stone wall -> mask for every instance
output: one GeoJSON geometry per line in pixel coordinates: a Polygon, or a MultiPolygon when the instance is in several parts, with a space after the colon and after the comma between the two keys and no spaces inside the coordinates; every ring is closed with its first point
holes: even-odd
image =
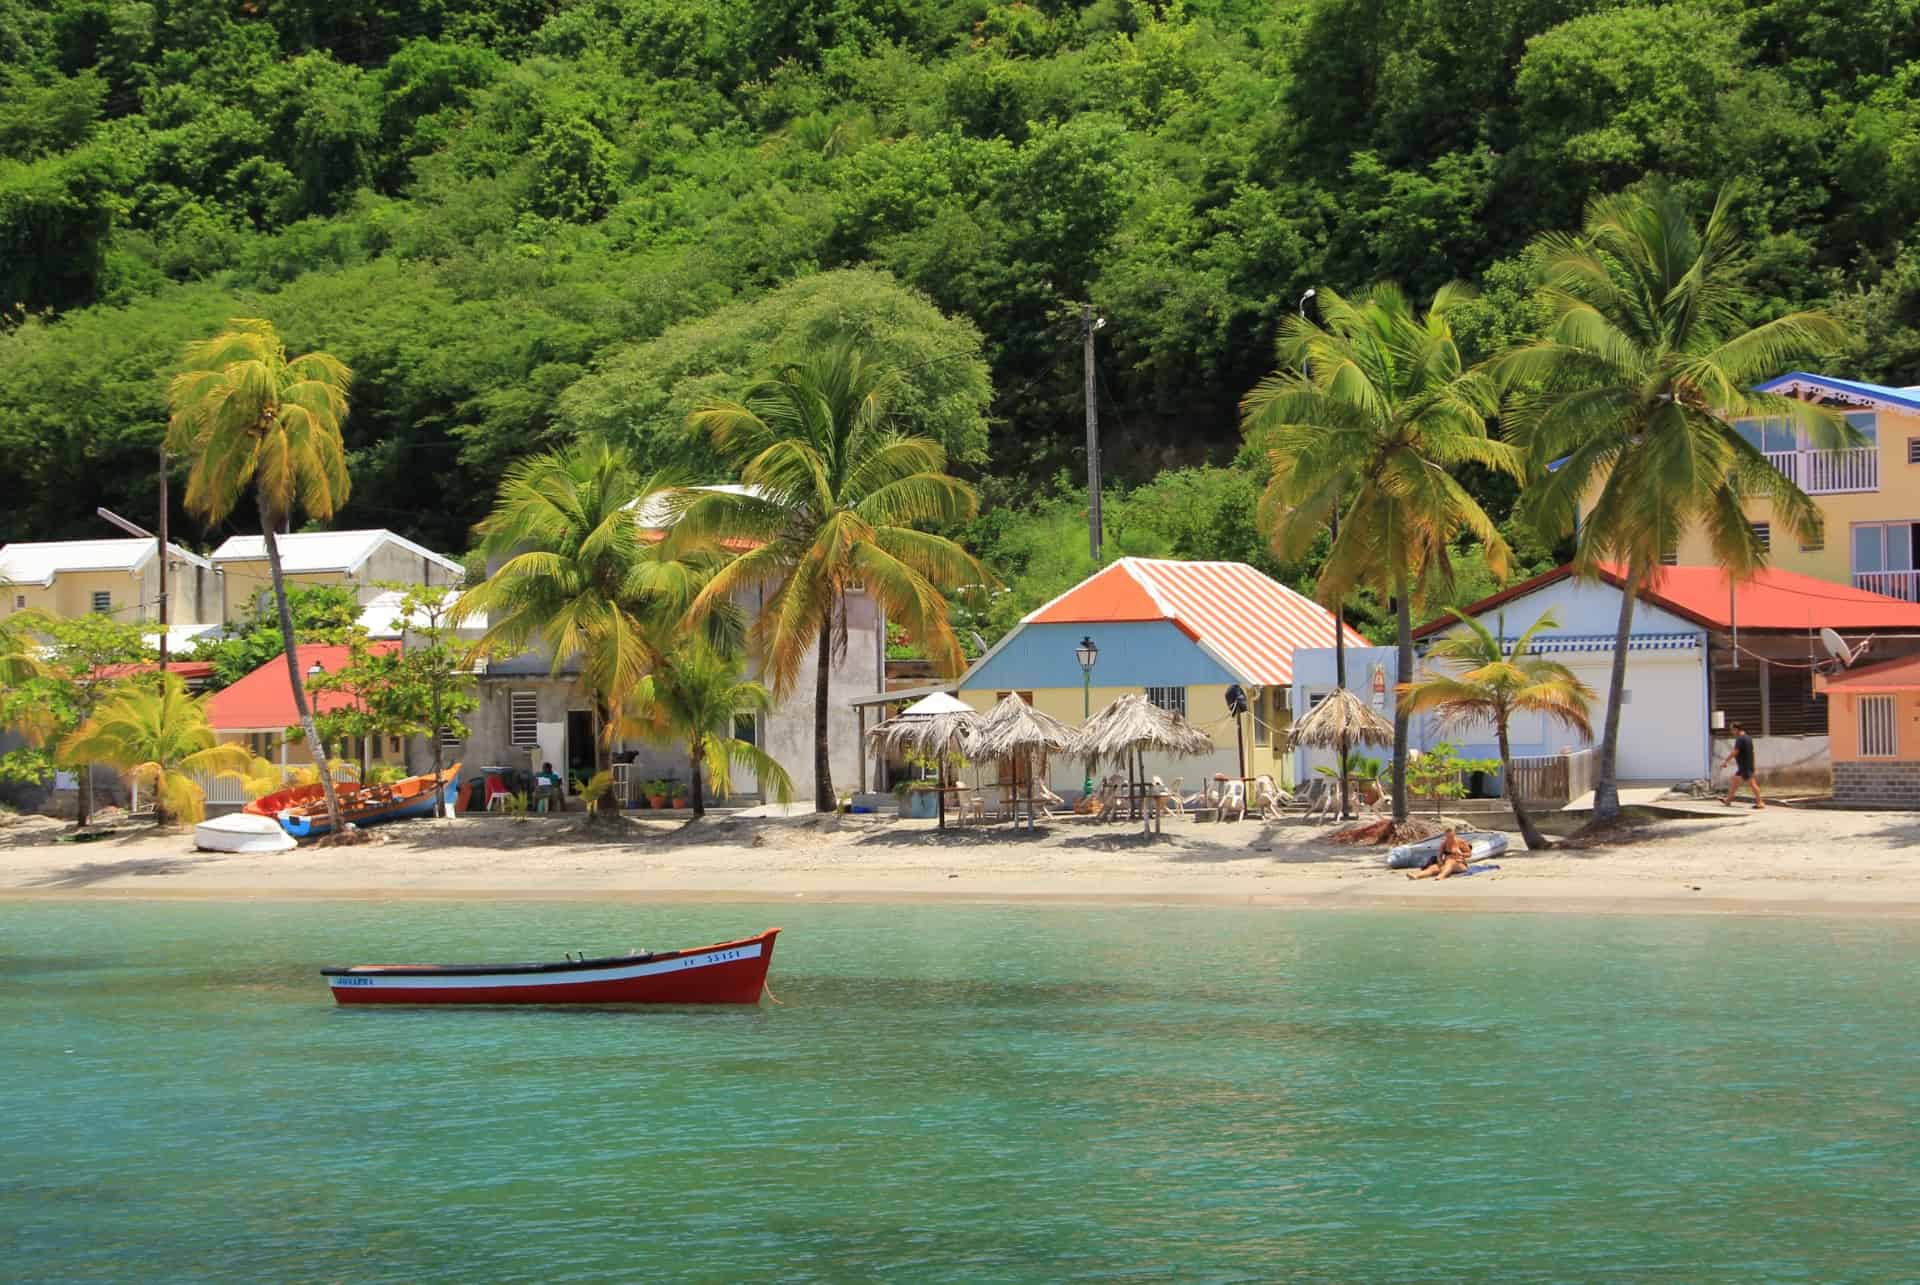
{"type": "Polygon", "coordinates": [[[1873,807],[1920,807],[1920,761],[1873,759],[1834,762],[1833,767],[1833,796],[1836,802],[1873,807]]]}

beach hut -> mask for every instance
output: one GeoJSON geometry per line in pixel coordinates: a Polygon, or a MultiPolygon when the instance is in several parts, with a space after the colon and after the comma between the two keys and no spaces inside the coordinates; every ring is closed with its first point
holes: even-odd
{"type": "Polygon", "coordinates": [[[1344,768],[1348,753],[1357,745],[1391,746],[1394,740],[1394,727],[1349,689],[1339,688],[1322,699],[1293,727],[1292,740],[1295,745],[1332,749],[1338,754],[1335,770],[1339,780],[1341,819],[1348,816],[1348,787],[1344,768]]]}
{"type": "Polygon", "coordinates": [[[982,720],[982,714],[948,694],[937,691],[869,729],[865,735],[869,748],[881,752],[910,752],[935,759],[938,763],[939,825],[944,828],[946,816],[946,795],[949,789],[949,763],[952,758],[968,755],[971,738],[982,720]]]}
{"type": "MultiPolygon", "coordinates": [[[[1214,752],[1213,739],[1177,713],[1159,707],[1140,694],[1123,694],[1091,718],[1075,734],[1068,746],[1069,753],[1087,759],[1090,769],[1101,763],[1124,764],[1128,772],[1130,801],[1137,807],[1142,799],[1145,779],[1144,754],[1153,753],[1182,757],[1200,757],[1214,752]]],[[[1157,807],[1142,808],[1143,832],[1155,831],[1159,822],[1157,807]]]]}
{"type": "Polygon", "coordinates": [[[1017,694],[1008,694],[981,718],[970,739],[968,755],[977,761],[991,758],[998,761],[1000,782],[1006,798],[1008,813],[1017,821],[1022,797],[1029,829],[1034,825],[1036,780],[1044,774],[1048,756],[1066,751],[1075,733],[1068,725],[1038,710],[1017,694]]]}

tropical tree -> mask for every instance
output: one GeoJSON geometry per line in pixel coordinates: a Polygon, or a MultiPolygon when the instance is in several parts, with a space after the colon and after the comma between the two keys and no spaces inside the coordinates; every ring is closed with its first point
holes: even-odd
{"type": "MultiPolygon", "coordinates": [[[[1451,473],[1458,465],[1476,464],[1519,476],[1523,458],[1511,445],[1490,439],[1486,419],[1498,406],[1493,383],[1464,366],[1448,316],[1472,295],[1463,285],[1443,286],[1422,316],[1397,286],[1379,283],[1351,302],[1330,290],[1319,291],[1321,323],[1297,315],[1284,322],[1278,344],[1280,367],[1242,400],[1242,423],[1252,443],[1265,448],[1272,475],[1259,503],[1259,518],[1279,556],[1296,561],[1334,518],[1338,526],[1316,587],[1322,601],[1336,606],[1362,582],[1393,595],[1401,676],[1412,672],[1412,602],[1445,599],[1452,594],[1452,542],[1464,535],[1479,540],[1491,572],[1504,578],[1509,554],[1495,523],[1451,473]]],[[[1395,820],[1407,817],[1408,713],[1396,708],[1392,791],[1395,820]]]]}
{"type": "Polygon", "coordinates": [[[947,451],[932,438],[902,434],[891,427],[890,403],[900,385],[898,374],[849,341],[823,346],[752,389],[744,401],[708,401],[688,421],[739,466],[742,491],[705,491],[686,506],[668,541],[678,550],[723,542],[746,548],[714,575],[693,604],[696,620],[747,587],[772,586],[747,636],[782,701],[796,689],[809,657],[814,665],[816,807],[827,812],[837,807],[829,760],[830,677],[833,659],[845,651],[847,599],[860,586],[945,672],[956,673],[965,665],[941,591],[988,580],[978,561],[951,539],[920,526],[944,527],[973,517],[978,503],[971,488],[946,473],[947,451]]]}
{"type": "Polygon", "coordinates": [[[732,792],[732,768],[750,769],[764,788],[783,804],[792,798],[792,781],[783,766],[756,745],[735,735],[738,719],[766,713],[772,705],[767,691],[757,682],[744,680],[740,661],[698,642],[677,649],[636,686],[611,729],[614,735],[636,736],[660,743],[681,743],[687,747],[692,808],[696,817],[705,815],[703,772],[721,798],[732,792]]]}
{"type": "MultiPolygon", "coordinates": [[[[5,619],[0,619],[0,684],[16,684],[38,676],[44,672],[39,649],[32,635],[34,629],[44,622],[45,617],[37,612],[19,612],[5,619]]],[[[6,586],[0,582],[0,589],[6,586]]]]}
{"type": "Polygon", "coordinates": [[[124,681],[128,666],[152,660],[153,652],[145,644],[142,624],[97,613],[69,618],[22,612],[10,621],[34,653],[34,672],[0,688],[0,725],[19,732],[26,743],[0,756],[0,778],[45,783],[60,769],[75,769],[77,778],[76,818],[81,827],[90,823],[93,795],[92,763],[66,755],[63,743],[124,681]]]}
{"type": "MultiPolygon", "coordinates": [[[[182,371],[170,381],[167,449],[190,460],[184,505],[210,524],[223,520],[252,490],[270,568],[290,686],[300,721],[311,746],[321,744],[304,686],[277,538],[298,510],[315,519],[328,520],[347,498],[350,486],[341,429],[347,414],[351,371],[331,355],[318,351],[290,358],[273,324],[262,319],[233,319],[228,331],[185,348],[182,371]]],[[[342,833],[341,815],[330,773],[320,776],[333,835],[342,833]]]]}
{"type": "Polygon", "coordinates": [[[1738,420],[1771,416],[1797,425],[1819,442],[1842,443],[1851,433],[1833,410],[1753,389],[1797,358],[1832,350],[1845,342],[1845,330],[1823,311],[1794,312],[1750,328],[1759,303],[1743,283],[1744,251],[1732,224],[1729,193],[1723,190],[1704,227],[1696,225],[1679,193],[1659,187],[1594,201],[1580,234],[1545,237],[1540,298],[1552,316],[1543,334],[1500,355],[1492,369],[1514,392],[1503,422],[1527,454],[1533,480],[1521,497],[1521,511],[1549,539],[1576,529],[1574,566],[1589,576],[1608,563],[1620,568],[1621,602],[1597,775],[1595,821],[1618,816],[1617,754],[1628,645],[1637,596],[1661,560],[1694,525],[1704,526],[1716,561],[1736,580],[1750,577],[1766,561],[1767,549],[1750,526],[1743,501],[1764,497],[1776,531],[1810,538],[1821,529],[1816,505],[1737,431],[1738,420]]]}
{"type": "Polygon", "coordinates": [[[212,774],[244,779],[255,769],[256,757],[239,744],[218,744],[202,701],[189,697],[184,682],[174,673],[157,675],[157,682],[138,681],[123,686],[62,744],[62,755],[86,763],[104,762],[124,772],[131,782],[153,792],[156,823],[197,822],[205,817],[205,794],[192,774],[212,774]]]}
{"type": "Polygon", "coordinates": [[[554,675],[576,662],[594,703],[597,766],[605,769],[610,748],[600,730],[657,661],[673,628],[699,592],[702,573],[696,561],[663,556],[660,542],[643,534],[640,519],[651,512],[668,512],[677,491],[665,475],[638,476],[625,454],[598,438],[585,438],[563,450],[522,461],[508,469],[491,514],[476,528],[489,559],[501,559],[497,571],[461,596],[450,616],[456,621],[485,615],[488,625],[477,646],[481,653],[512,655],[536,645],[549,652],[554,675]]]}
{"type": "Polygon", "coordinates": [[[1595,693],[1566,666],[1533,651],[1536,636],[1560,626],[1552,611],[1544,613],[1508,647],[1475,618],[1453,611],[1466,631],[1450,633],[1435,640],[1428,648],[1427,660],[1449,665],[1455,672],[1399,684],[1397,702],[1411,714],[1435,712],[1448,730],[1488,727],[1495,732],[1502,778],[1518,826],[1530,850],[1543,850],[1551,844],[1538,830],[1514,787],[1508,726],[1514,713],[1535,713],[1590,740],[1590,705],[1595,693]]]}

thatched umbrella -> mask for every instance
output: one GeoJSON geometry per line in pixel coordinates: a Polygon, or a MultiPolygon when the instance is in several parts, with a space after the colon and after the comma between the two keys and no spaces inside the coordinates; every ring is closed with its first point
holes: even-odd
{"type": "MultiPolygon", "coordinates": [[[[1215,747],[1211,737],[1177,713],[1156,707],[1141,694],[1123,694],[1081,726],[1068,746],[1069,752],[1086,758],[1091,766],[1103,762],[1126,763],[1131,788],[1133,781],[1144,777],[1143,754],[1149,751],[1180,756],[1197,756],[1212,753],[1215,747]]],[[[1150,809],[1142,818],[1149,827],[1156,821],[1150,809]]]]}
{"type": "Polygon", "coordinates": [[[969,741],[983,717],[968,705],[945,693],[934,693],[869,729],[866,734],[869,748],[883,752],[910,751],[936,760],[939,765],[939,826],[944,828],[948,761],[950,757],[967,754],[969,741]]]}
{"type": "Polygon", "coordinates": [[[1048,755],[1067,750],[1075,731],[1056,718],[1038,711],[1017,694],[1009,693],[981,718],[969,739],[968,756],[974,759],[995,758],[1002,764],[1002,781],[1008,781],[1007,770],[1012,770],[1010,785],[1025,777],[1028,827],[1034,824],[1034,784],[1036,772],[1043,770],[1048,755]]]}
{"type": "Polygon", "coordinates": [[[1341,820],[1348,817],[1347,755],[1354,746],[1367,744],[1386,746],[1394,742],[1394,726],[1352,692],[1340,687],[1324,699],[1296,724],[1290,735],[1292,745],[1334,749],[1340,757],[1335,771],[1339,779],[1341,820]]]}

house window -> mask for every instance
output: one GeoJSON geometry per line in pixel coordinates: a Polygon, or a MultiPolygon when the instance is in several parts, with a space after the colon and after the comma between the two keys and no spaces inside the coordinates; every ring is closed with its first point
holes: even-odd
{"type": "Polygon", "coordinates": [[[1845,418],[1846,422],[1860,437],[1859,445],[1864,448],[1877,448],[1877,413],[1870,411],[1846,413],[1845,418]]]}
{"type": "Polygon", "coordinates": [[[757,716],[752,714],[739,714],[734,719],[734,738],[748,745],[758,746],[759,741],[757,716]]]}
{"type": "Polygon", "coordinates": [[[17,594],[14,598],[14,610],[21,610],[25,609],[27,602],[25,594],[17,594]]]}
{"type": "Polygon", "coordinates": [[[401,752],[401,738],[398,736],[389,736],[388,756],[397,755],[401,752]]]}
{"type": "Polygon", "coordinates": [[[1800,540],[1799,547],[1802,552],[1815,552],[1824,550],[1824,527],[1817,529],[1810,535],[1804,537],[1800,540]]]}
{"type": "Polygon", "coordinates": [[[1755,522],[1750,524],[1753,534],[1761,549],[1770,551],[1771,546],[1770,537],[1770,524],[1766,522],[1755,522]]]}
{"type": "Polygon", "coordinates": [[[1920,464],[1920,437],[1910,437],[1907,441],[1907,463],[1912,464],[1920,464]]]}
{"type": "Polygon", "coordinates": [[[1271,723],[1274,712],[1273,689],[1269,688],[1262,690],[1252,703],[1253,717],[1253,736],[1255,746],[1268,746],[1271,741],[1271,723]]]}
{"type": "Polygon", "coordinates": [[[1678,556],[1677,549],[1669,549],[1661,553],[1659,560],[1661,565],[1666,566],[1674,566],[1678,565],[1678,556]]]}
{"type": "Polygon", "coordinates": [[[509,696],[510,744],[522,748],[532,748],[538,746],[537,727],[537,693],[530,691],[513,691],[509,696]]]}
{"type": "Polygon", "coordinates": [[[440,740],[441,747],[450,749],[457,748],[464,743],[459,733],[451,728],[443,730],[440,740]]]}
{"type": "Polygon", "coordinates": [[[1799,448],[1799,432],[1791,420],[1780,418],[1761,420],[1737,420],[1734,426],[1739,435],[1756,449],[1769,454],[1777,454],[1791,452],[1799,448]]]}
{"type": "Polygon", "coordinates": [[[105,614],[111,612],[112,608],[110,591],[93,591],[91,598],[91,612],[105,614]]]}
{"type": "Polygon", "coordinates": [[[1897,749],[1895,714],[1895,697],[1891,695],[1858,697],[1858,748],[1860,756],[1890,758],[1895,756],[1897,749]]]}
{"type": "Polygon", "coordinates": [[[1159,708],[1185,716],[1187,711],[1186,699],[1187,695],[1187,688],[1183,686],[1173,687],[1146,687],[1146,696],[1150,703],[1159,708]]]}
{"type": "Polygon", "coordinates": [[[1030,690],[1017,692],[1007,691],[996,691],[996,703],[1010,695],[1018,695],[1022,701],[1030,706],[1033,705],[1034,693],[1030,690]]]}

